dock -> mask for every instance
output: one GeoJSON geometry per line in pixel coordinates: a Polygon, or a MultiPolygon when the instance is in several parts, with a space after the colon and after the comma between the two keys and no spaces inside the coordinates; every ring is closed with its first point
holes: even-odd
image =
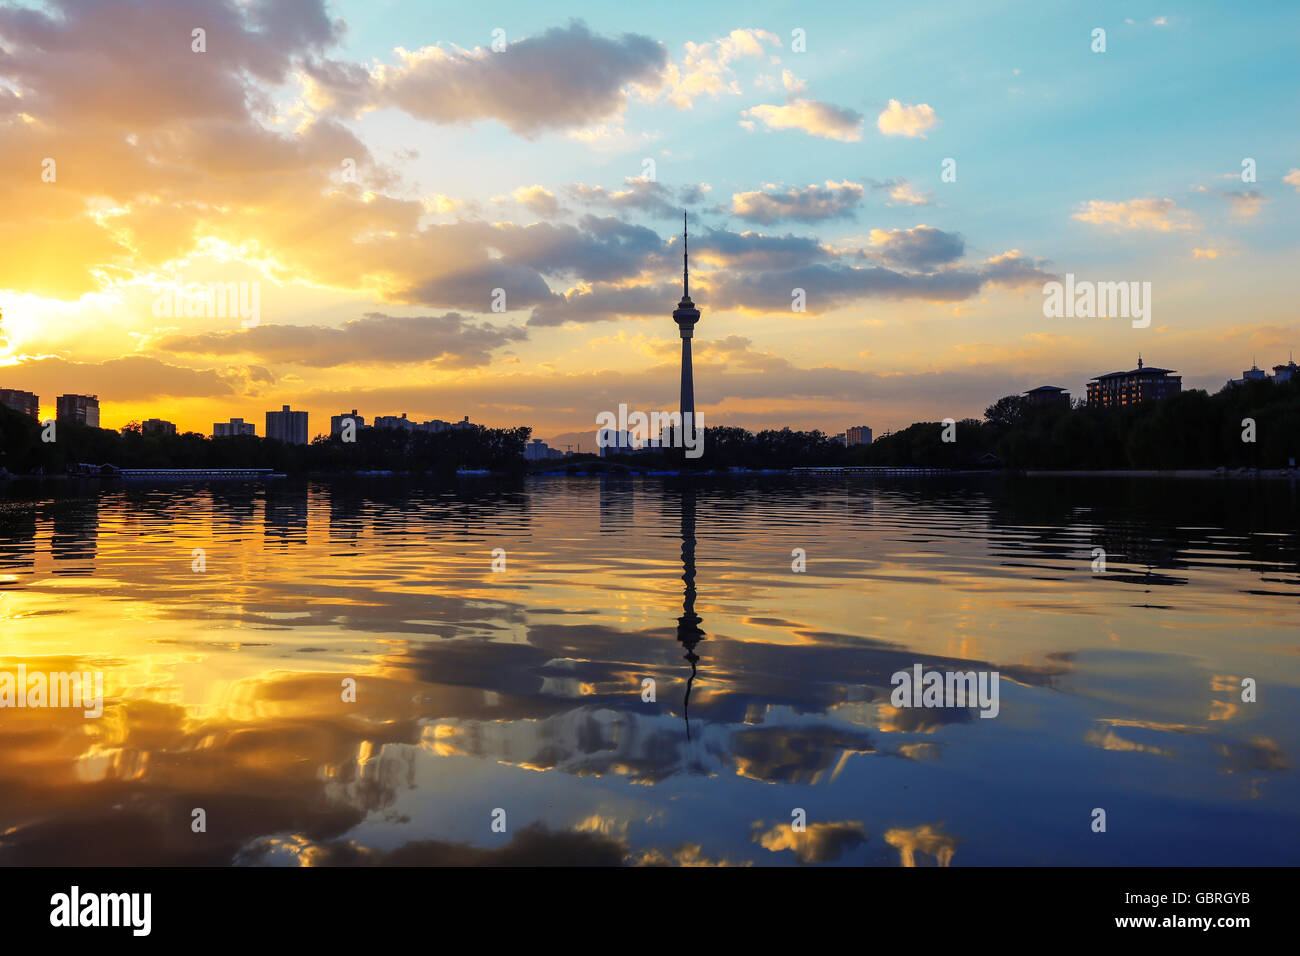
{"type": "Polygon", "coordinates": [[[213,480],[258,481],[286,477],[270,468],[245,469],[237,468],[216,469],[121,469],[114,473],[124,481],[202,481],[213,480]]]}
{"type": "Polygon", "coordinates": [[[793,475],[827,475],[861,477],[934,477],[950,475],[953,471],[943,468],[902,466],[802,466],[789,469],[793,475]]]}

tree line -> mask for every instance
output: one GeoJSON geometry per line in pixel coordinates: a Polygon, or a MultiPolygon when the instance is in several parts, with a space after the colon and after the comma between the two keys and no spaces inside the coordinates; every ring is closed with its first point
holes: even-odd
{"type": "Polygon", "coordinates": [[[1300,383],[1265,380],[1225,387],[1213,395],[1201,390],[1190,390],[1162,399],[1112,408],[1088,407],[1082,403],[1036,406],[1023,396],[1005,396],[987,408],[983,420],[970,419],[956,423],[954,443],[942,442],[942,423],[919,423],[875,441],[866,457],[870,464],[976,467],[995,456],[997,466],[1013,469],[1143,469],[1282,468],[1300,456],[1300,383]]]}
{"type": "MultiPolygon", "coordinates": [[[[1300,383],[1265,380],[1226,387],[1214,395],[1194,389],[1162,399],[1113,408],[1089,408],[1084,403],[1038,406],[1022,395],[1005,396],[987,408],[982,419],[918,423],[879,437],[871,445],[848,447],[822,431],[767,430],[754,432],[732,427],[706,427],[701,458],[685,461],[684,467],[701,470],[784,468],[800,466],[876,466],[966,469],[991,468],[1052,470],[1282,468],[1300,456],[1300,383]]],[[[609,457],[613,461],[635,467],[683,467],[680,449],[609,457]]]]}

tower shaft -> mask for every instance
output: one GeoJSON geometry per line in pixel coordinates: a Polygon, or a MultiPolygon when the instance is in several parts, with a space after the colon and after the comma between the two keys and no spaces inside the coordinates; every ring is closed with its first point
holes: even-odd
{"type": "Polygon", "coordinates": [[[679,328],[682,346],[680,408],[682,435],[682,447],[685,447],[687,433],[694,434],[696,426],[691,342],[694,327],[701,315],[689,296],[688,236],[686,226],[686,212],[683,213],[683,296],[673,314],[673,318],[679,328]]]}

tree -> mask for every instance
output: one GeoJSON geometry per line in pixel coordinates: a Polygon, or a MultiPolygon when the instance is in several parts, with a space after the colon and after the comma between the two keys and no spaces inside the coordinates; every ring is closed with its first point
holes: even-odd
{"type": "Polygon", "coordinates": [[[1011,428],[1018,424],[1027,416],[1031,406],[1029,400],[1023,395],[1009,395],[999,399],[985,410],[984,417],[988,423],[998,428],[1011,428]]]}

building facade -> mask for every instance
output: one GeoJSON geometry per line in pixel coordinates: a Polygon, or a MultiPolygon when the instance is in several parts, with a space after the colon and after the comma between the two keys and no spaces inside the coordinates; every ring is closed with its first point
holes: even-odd
{"type": "Polygon", "coordinates": [[[155,418],[145,420],[141,424],[141,434],[148,434],[177,435],[177,426],[171,422],[155,418]]]}
{"type": "Polygon", "coordinates": [[[232,437],[244,435],[255,436],[255,424],[247,423],[241,418],[232,418],[228,423],[214,423],[212,435],[213,438],[232,437]]]}
{"type": "Polygon", "coordinates": [[[529,461],[546,460],[563,457],[563,452],[557,449],[550,448],[542,439],[534,438],[524,447],[524,458],[529,461]]]}
{"type": "Polygon", "coordinates": [[[401,429],[409,431],[415,430],[417,423],[413,420],[409,419],[405,412],[400,416],[393,416],[389,415],[381,416],[377,416],[374,420],[374,427],[378,429],[401,429]]]}
{"type": "Polygon", "coordinates": [[[294,444],[308,444],[308,413],[304,411],[294,411],[287,405],[283,405],[281,411],[267,411],[266,416],[266,437],[294,444]]]}
{"type": "Polygon", "coordinates": [[[0,388],[0,404],[19,412],[35,418],[39,418],[39,399],[37,395],[30,392],[14,389],[0,388]]]}
{"type": "Polygon", "coordinates": [[[1172,374],[1174,370],[1145,366],[1139,355],[1138,368],[1129,371],[1107,373],[1096,377],[1087,384],[1087,403],[1089,407],[1115,407],[1164,398],[1181,392],[1181,376],[1172,374]]]}
{"type": "Polygon", "coordinates": [[[333,416],[331,418],[331,437],[340,437],[347,421],[352,420],[354,430],[359,430],[366,427],[364,417],[359,415],[355,408],[351,412],[333,416]]]}
{"type": "Polygon", "coordinates": [[[1023,393],[1033,407],[1044,407],[1063,406],[1068,408],[1070,404],[1070,396],[1066,389],[1055,386],[1040,386],[1023,393]]]}
{"type": "Polygon", "coordinates": [[[1276,384],[1282,384],[1296,379],[1300,369],[1293,360],[1289,360],[1287,364],[1280,364],[1273,366],[1273,374],[1269,375],[1263,370],[1252,364],[1252,368],[1244,371],[1241,378],[1228,381],[1227,385],[1244,385],[1254,381],[1272,380],[1276,384]]]}
{"type": "Polygon", "coordinates": [[[862,445],[870,445],[872,441],[872,429],[867,426],[854,426],[846,429],[845,434],[845,442],[846,446],[850,447],[862,445]]]}
{"type": "Polygon", "coordinates": [[[61,422],[74,422],[95,427],[99,427],[99,405],[97,396],[91,395],[64,394],[56,398],[56,419],[61,422]]]}

